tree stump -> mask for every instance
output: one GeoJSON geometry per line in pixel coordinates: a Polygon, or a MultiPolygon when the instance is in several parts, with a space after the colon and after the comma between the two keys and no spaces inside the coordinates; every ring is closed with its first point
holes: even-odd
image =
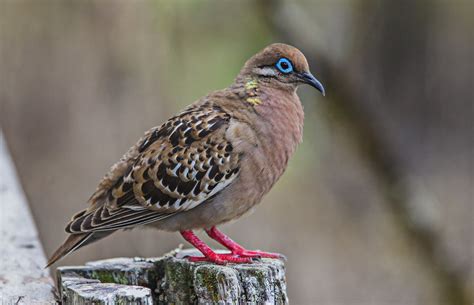
{"type": "Polygon", "coordinates": [[[200,254],[195,250],[182,250],[178,249],[162,257],[156,258],[116,258],[90,262],[84,266],[62,267],[57,269],[58,288],[63,304],[201,304],[288,304],[284,264],[281,260],[273,259],[261,259],[251,264],[230,264],[223,266],[205,262],[191,263],[183,257],[200,254]]]}

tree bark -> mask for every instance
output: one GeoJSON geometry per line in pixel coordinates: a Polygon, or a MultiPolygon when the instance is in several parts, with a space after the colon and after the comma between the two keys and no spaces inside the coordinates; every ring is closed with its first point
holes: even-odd
{"type": "Polygon", "coordinates": [[[262,259],[250,264],[231,264],[223,266],[205,262],[196,263],[190,262],[183,257],[190,255],[198,255],[195,250],[176,250],[160,258],[118,258],[89,262],[85,266],[61,267],[57,271],[60,296],[64,304],[179,304],[289,304],[286,290],[285,267],[282,261],[274,259],[262,259]]]}

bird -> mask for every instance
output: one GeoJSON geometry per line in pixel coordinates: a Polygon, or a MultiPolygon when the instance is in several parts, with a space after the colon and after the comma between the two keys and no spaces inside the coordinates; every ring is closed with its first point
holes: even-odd
{"type": "Polygon", "coordinates": [[[65,228],[69,236],[47,261],[47,268],[71,252],[107,236],[118,230],[144,226],[150,226],[163,231],[180,232],[183,238],[201,252],[203,256],[188,256],[189,261],[206,261],[217,264],[238,263],[250,263],[260,258],[281,258],[280,254],[246,249],[220,231],[217,226],[238,218],[253,209],[270,190],[284,172],[290,158],[302,140],[304,115],[303,107],[296,91],[300,84],[308,84],[325,95],[325,89],[319,80],[311,74],[307,60],[302,52],[295,47],[281,43],[275,43],[267,46],[246,61],[232,84],[227,88],[212,92],[189,105],[181,112],[160,125],[152,128],[112,166],[88,201],[88,207],[73,216],[65,228]],[[216,252],[194,234],[194,230],[204,230],[208,235],[230,251],[225,253],[216,252]]]}

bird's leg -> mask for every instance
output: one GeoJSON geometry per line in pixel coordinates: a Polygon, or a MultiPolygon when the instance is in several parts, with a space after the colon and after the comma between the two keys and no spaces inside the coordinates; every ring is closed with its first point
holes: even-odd
{"type": "Polygon", "coordinates": [[[215,226],[209,229],[206,229],[206,232],[210,237],[218,242],[225,247],[230,250],[233,255],[241,257],[255,257],[276,258],[280,258],[284,259],[283,255],[276,253],[272,253],[260,251],[255,250],[255,251],[245,249],[245,248],[238,244],[230,238],[220,231],[219,231],[215,226]]]}
{"type": "Polygon", "coordinates": [[[187,257],[190,261],[196,262],[201,261],[210,261],[222,265],[228,263],[248,263],[252,261],[250,257],[239,257],[232,254],[220,254],[216,253],[206,244],[201,240],[190,230],[186,230],[180,232],[184,239],[190,243],[202,253],[204,257],[191,256],[187,257]]]}

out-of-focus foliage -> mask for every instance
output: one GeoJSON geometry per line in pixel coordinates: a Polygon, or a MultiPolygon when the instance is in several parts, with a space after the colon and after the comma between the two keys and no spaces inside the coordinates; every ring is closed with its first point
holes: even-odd
{"type": "MultiPolygon", "coordinates": [[[[299,89],[306,113],[304,142],[290,163],[285,175],[254,213],[224,227],[225,231],[248,247],[281,252],[288,256],[289,300],[294,304],[451,304],[455,300],[469,301],[474,296],[473,145],[473,51],[474,5],[470,0],[448,1],[239,1],[5,1],[0,1],[0,120],[48,254],[66,237],[62,227],[72,214],[81,209],[103,174],[147,129],[160,123],[202,95],[230,84],[246,59],[267,44],[283,40],[302,49],[309,59],[313,71],[328,89],[327,98],[321,98],[306,88],[299,89]],[[402,208],[393,205],[400,201],[402,208]]],[[[61,264],[81,264],[86,260],[117,256],[157,256],[183,242],[177,234],[135,230],[115,234],[68,257],[61,264]]]]}

